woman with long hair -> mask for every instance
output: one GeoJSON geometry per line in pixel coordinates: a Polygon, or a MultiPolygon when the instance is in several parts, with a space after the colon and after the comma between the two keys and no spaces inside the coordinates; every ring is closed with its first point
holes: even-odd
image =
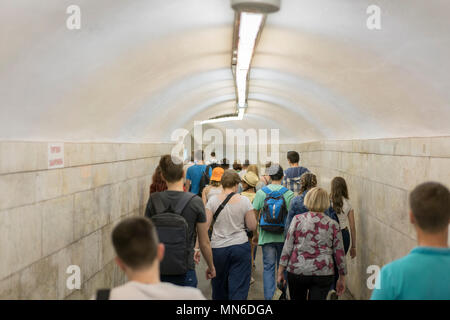
{"type": "Polygon", "coordinates": [[[161,192],[167,190],[167,185],[162,176],[162,174],[160,166],[158,166],[155,171],[152,177],[152,183],[150,186],[150,193],[159,192],[161,192]]]}
{"type": "MultiPolygon", "coordinates": [[[[347,184],[344,178],[340,177],[334,177],[331,182],[331,192],[330,194],[331,208],[338,217],[343,240],[345,256],[349,249],[350,248],[350,254],[352,259],[356,257],[356,231],[354,215],[354,211],[349,200],[347,184]],[[350,244],[352,244],[351,249],[350,244]]],[[[336,289],[335,291],[337,278],[335,277],[332,289],[329,293],[328,299],[333,300],[337,300],[336,289]]]]}

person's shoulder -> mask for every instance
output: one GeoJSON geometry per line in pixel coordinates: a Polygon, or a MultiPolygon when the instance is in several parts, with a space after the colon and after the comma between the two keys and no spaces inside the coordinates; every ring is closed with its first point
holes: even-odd
{"type": "Polygon", "coordinates": [[[206,300],[206,299],[202,292],[197,288],[188,287],[182,286],[178,286],[171,283],[165,282],[161,282],[161,287],[165,289],[171,293],[171,299],[176,300],[206,300]]]}

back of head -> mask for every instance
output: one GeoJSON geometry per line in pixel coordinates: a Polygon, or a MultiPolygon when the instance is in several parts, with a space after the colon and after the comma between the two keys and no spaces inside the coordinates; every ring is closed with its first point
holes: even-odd
{"type": "Polygon", "coordinates": [[[299,163],[300,159],[300,156],[298,152],[294,151],[289,151],[287,154],[287,159],[289,162],[290,163],[294,164],[299,163]]]}
{"type": "Polygon", "coordinates": [[[204,151],[202,150],[197,150],[196,152],[195,150],[194,157],[196,161],[203,161],[204,159],[204,151]]]}
{"type": "Polygon", "coordinates": [[[214,152],[211,152],[210,156],[213,157],[217,156],[215,155],[217,154],[213,151],[214,152]]]}
{"type": "Polygon", "coordinates": [[[279,164],[273,163],[272,163],[270,167],[266,169],[266,174],[270,176],[273,182],[274,181],[281,181],[284,175],[283,169],[279,164]]]}
{"type": "Polygon", "coordinates": [[[325,212],[329,207],[329,202],[328,193],[323,189],[319,187],[314,187],[307,193],[304,200],[304,204],[308,209],[309,211],[316,212],[325,212]]]}
{"type": "Polygon", "coordinates": [[[241,181],[239,175],[235,172],[231,170],[227,170],[223,173],[222,177],[221,182],[223,188],[232,188],[238,185],[240,182],[241,181]]]}
{"type": "Polygon", "coordinates": [[[348,199],[348,191],[346,182],[344,178],[340,177],[336,177],[332,179],[331,184],[331,192],[330,197],[332,202],[333,208],[334,209],[336,213],[341,213],[341,212],[343,205],[343,198],[348,199]]]}
{"type": "Polygon", "coordinates": [[[307,172],[303,174],[302,174],[300,178],[300,191],[298,192],[302,193],[307,190],[309,190],[317,186],[317,180],[316,176],[313,173],[307,172]]]}
{"type": "Polygon", "coordinates": [[[250,161],[248,159],[244,161],[243,166],[242,164],[243,169],[247,169],[250,165],[250,161]]]}
{"type": "Polygon", "coordinates": [[[450,191],[443,185],[436,182],[428,182],[418,185],[410,194],[410,207],[418,227],[425,232],[430,233],[438,233],[447,229],[449,224],[450,216],[450,191]]]}
{"type": "Polygon", "coordinates": [[[229,169],[230,165],[228,160],[225,158],[223,158],[221,162],[221,167],[225,170],[229,169]]]}
{"type": "Polygon", "coordinates": [[[259,170],[257,165],[251,164],[253,165],[249,165],[247,169],[248,172],[252,172],[256,174],[258,177],[259,179],[259,170]]]}
{"type": "Polygon", "coordinates": [[[157,251],[158,239],[155,227],[154,226],[150,219],[143,217],[132,217],[121,221],[114,229],[112,233],[112,240],[115,251],[120,260],[128,267],[134,270],[140,270],[151,267],[157,257],[157,251]]]}
{"type": "Polygon", "coordinates": [[[159,164],[163,178],[169,183],[174,183],[180,181],[183,177],[184,172],[183,168],[183,164],[181,160],[177,158],[170,155],[165,155],[161,157],[159,164]]]}
{"type": "Polygon", "coordinates": [[[235,160],[233,164],[233,169],[237,171],[243,170],[242,169],[242,165],[237,161],[239,160],[235,160]]]}

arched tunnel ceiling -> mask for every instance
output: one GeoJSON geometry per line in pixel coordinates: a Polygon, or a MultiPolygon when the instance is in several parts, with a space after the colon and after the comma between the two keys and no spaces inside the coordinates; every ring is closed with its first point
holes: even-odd
{"type": "MultiPolygon", "coordinates": [[[[234,14],[228,0],[95,0],[45,0],[3,0],[0,4],[0,105],[0,140],[25,140],[159,142],[169,141],[171,132],[178,128],[191,129],[195,121],[233,112],[235,95],[230,65],[234,14]],[[74,3],[81,7],[82,30],[67,30],[66,25],[66,8],[74,3]]],[[[249,92],[249,107],[244,120],[213,125],[219,128],[279,128],[282,142],[296,142],[316,140],[450,135],[450,18],[450,2],[446,0],[377,0],[283,0],[280,12],[268,16],[252,65],[249,92]],[[371,31],[366,28],[367,7],[372,4],[380,5],[382,30],[371,31]]]]}

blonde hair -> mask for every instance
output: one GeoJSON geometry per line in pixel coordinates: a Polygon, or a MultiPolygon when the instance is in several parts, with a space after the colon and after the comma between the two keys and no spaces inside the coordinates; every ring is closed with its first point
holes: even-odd
{"type": "Polygon", "coordinates": [[[304,204],[308,209],[309,211],[316,212],[324,212],[329,208],[330,204],[328,194],[325,190],[319,187],[315,187],[308,191],[306,195],[304,200],[304,204]]]}
{"type": "Polygon", "coordinates": [[[254,172],[258,177],[259,179],[259,171],[257,165],[251,164],[253,165],[249,165],[247,169],[247,172],[254,172]]]}

